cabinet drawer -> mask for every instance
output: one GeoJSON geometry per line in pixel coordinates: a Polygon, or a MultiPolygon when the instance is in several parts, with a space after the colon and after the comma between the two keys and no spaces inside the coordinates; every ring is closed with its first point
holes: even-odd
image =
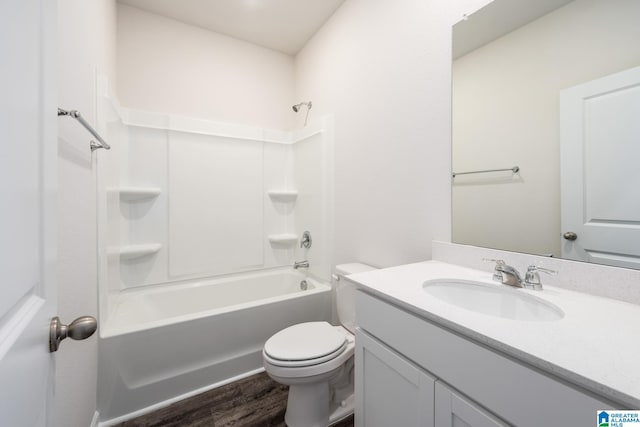
{"type": "Polygon", "coordinates": [[[368,294],[358,289],[356,296],[356,316],[358,326],[389,346],[402,355],[462,392],[481,405],[491,410],[509,423],[525,427],[529,426],[552,425],[581,426],[593,424],[598,409],[613,408],[617,406],[581,391],[559,380],[451,332],[368,294]]]}

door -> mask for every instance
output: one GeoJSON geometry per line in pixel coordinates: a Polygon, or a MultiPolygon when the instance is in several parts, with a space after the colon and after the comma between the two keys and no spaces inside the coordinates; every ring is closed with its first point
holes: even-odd
{"type": "Polygon", "coordinates": [[[55,212],[57,141],[54,71],[55,61],[54,46],[56,2],[49,0],[3,0],[0,4],[0,51],[2,55],[0,74],[0,289],[0,396],[1,425],[9,426],[38,426],[53,425],[51,411],[53,390],[54,362],[48,347],[49,322],[55,311],[55,281],[56,269],[55,212]]]}
{"type": "Polygon", "coordinates": [[[500,421],[495,417],[475,404],[450,389],[442,383],[438,381],[435,385],[435,427],[505,427],[509,425],[500,421]]]}
{"type": "Polygon", "coordinates": [[[418,427],[434,427],[434,385],[435,379],[414,365],[361,330],[357,329],[356,334],[355,387],[355,424],[359,427],[384,427],[395,426],[418,427]]]}
{"type": "Polygon", "coordinates": [[[629,268],[640,268],[640,169],[638,162],[640,155],[640,66],[564,90],[561,94],[561,197],[562,257],[629,268]]]}

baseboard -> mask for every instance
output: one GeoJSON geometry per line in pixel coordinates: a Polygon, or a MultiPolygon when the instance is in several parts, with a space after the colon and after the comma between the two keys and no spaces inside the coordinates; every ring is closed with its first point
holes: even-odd
{"type": "Polygon", "coordinates": [[[99,425],[99,412],[95,410],[90,427],[98,427],[99,425]]]}

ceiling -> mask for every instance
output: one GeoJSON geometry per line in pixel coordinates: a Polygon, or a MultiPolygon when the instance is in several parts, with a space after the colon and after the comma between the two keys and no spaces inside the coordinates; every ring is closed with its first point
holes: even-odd
{"type": "Polygon", "coordinates": [[[465,20],[458,22],[453,28],[453,58],[456,59],[548,13],[571,2],[573,0],[495,0],[471,15],[465,20]]]}
{"type": "Polygon", "coordinates": [[[213,31],[291,55],[295,55],[340,6],[345,0],[118,0],[119,3],[128,5],[189,24],[213,31]]]}

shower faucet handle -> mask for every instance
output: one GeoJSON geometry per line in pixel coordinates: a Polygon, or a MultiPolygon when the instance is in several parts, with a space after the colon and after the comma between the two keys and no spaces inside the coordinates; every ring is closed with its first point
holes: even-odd
{"type": "Polygon", "coordinates": [[[300,243],[300,248],[310,248],[312,244],[312,240],[311,235],[309,231],[304,231],[300,243]]]}

